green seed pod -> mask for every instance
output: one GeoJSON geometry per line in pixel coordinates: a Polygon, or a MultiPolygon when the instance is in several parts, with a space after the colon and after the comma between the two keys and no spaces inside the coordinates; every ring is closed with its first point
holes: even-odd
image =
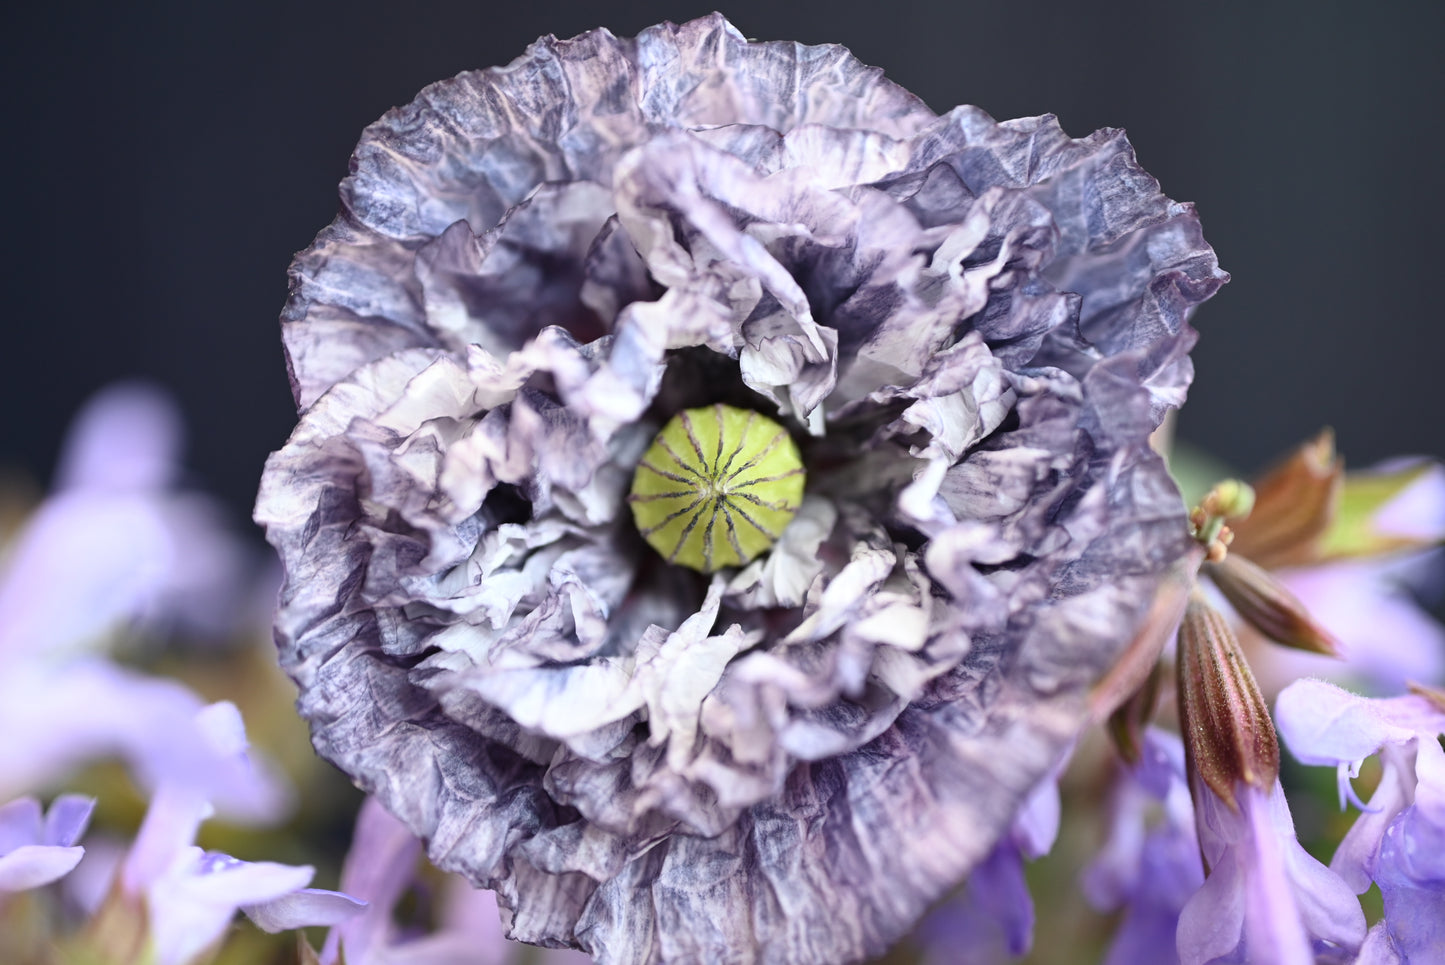
{"type": "Polygon", "coordinates": [[[783,427],[758,413],[721,404],[679,412],[659,433],[636,470],[629,500],[639,532],[666,560],[706,573],[749,562],[774,544],[801,504],[805,476],[798,447],[783,427]]]}

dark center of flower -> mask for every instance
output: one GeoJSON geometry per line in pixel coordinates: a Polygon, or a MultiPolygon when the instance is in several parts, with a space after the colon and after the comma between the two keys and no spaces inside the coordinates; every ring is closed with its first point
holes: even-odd
{"type": "Polygon", "coordinates": [[[774,544],[801,504],[805,475],[799,450],[783,426],[756,412],[722,404],[682,411],[667,423],[646,452],[635,473],[629,501],[639,532],[666,560],[706,573],[749,562],[774,544]]]}

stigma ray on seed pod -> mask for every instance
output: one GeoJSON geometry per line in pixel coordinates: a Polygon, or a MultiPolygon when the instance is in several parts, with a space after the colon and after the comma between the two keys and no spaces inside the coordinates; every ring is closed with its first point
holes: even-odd
{"type": "Polygon", "coordinates": [[[800,505],[806,476],[797,444],[780,424],[756,412],[721,404],[678,412],[660,431],[637,467],[629,500],[637,527],[644,539],[666,560],[705,573],[749,562],[774,545],[800,505]]]}

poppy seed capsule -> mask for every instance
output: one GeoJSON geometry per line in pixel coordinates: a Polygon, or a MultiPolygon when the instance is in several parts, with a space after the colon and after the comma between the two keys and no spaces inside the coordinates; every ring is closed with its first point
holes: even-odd
{"type": "Polygon", "coordinates": [[[667,560],[706,573],[749,562],[776,542],[801,504],[805,475],[798,447],[783,427],[759,413],[721,404],[684,411],[673,417],[656,437],[636,470],[629,500],[638,530],[650,545],[667,560]]]}

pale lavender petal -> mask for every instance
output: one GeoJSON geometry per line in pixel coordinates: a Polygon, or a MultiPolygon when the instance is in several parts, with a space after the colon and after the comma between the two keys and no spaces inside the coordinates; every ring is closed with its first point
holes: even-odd
{"type": "Polygon", "coordinates": [[[0,891],[18,891],[37,887],[54,881],[70,872],[86,853],[84,848],[71,846],[84,832],[95,803],[93,798],[73,794],[57,797],[42,820],[39,802],[31,797],[20,798],[0,807],[0,891]]]}
{"type": "Polygon", "coordinates": [[[1390,937],[1383,920],[1371,927],[1358,955],[1352,965],[1410,965],[1401,956],[1390,937]]]}
{"type": "Polygon", "coordinates": [[[367,907],[367,902],[340,892],[318,889],[304,888],[268,901],[242,905],[241,910],[262,930],[271,933],[305,927],[330,927],[354,918],[367,907]]]}
{"type": "Polygon", "coordinates": [[[1248,959],[1294,965],[1312,965],[1316,942],[1353,953],[1364,939],[1366,928],[1360,904],[1344,881],[1305,852],[1298,843],[1282,790],[1277,781],[1272,794],[1245,785],[1238,792],[1239,810],[1234,812],[1205,787],[1199,803],[1202,848],[1211,870],[1202,888],[1191,898],[1180,914],[1176,945],[1181,962],[1200,965],[1242,950],[1248,959]]]}
{"type": "Polygon", "coordinates": [[[373,797],[367,796],[360,809],[353,838],[342,869],[341,887],[346,893],[367,902],[367,910],[330,931],[321,954],[322,962],[335,963],[343,947],[348,961],[361,963],[381,954],[391,937],[393,908],[414,881],[423,845],[406,826],[393,817],[373,797]]]}
{"type": "Polygon", "coordinates": [[[33,888],[53,882],[71,871],[80,861],[85,849],[81,847],[62,847],[38,845],[24,845],[0,856],[0,891],[19,891],[33,888]]]}
{"type": "Polygon", "coordinates": [[[146,888],[151,933],[159,965],[184,965],[221,936],[241,906],[270,901],[305,887],[313,875],[313,869],[268,863],[237,862],[220,870],[211,870],[206,855],[197,848],[187,848],[175,857],[171,865],[146,888]]]}
{"type": "Polygon", "coordinates": [[[1365,678],[1385,693],[1400,693],[1410,680],[1435,680],[1445,676],[1445,628],[1431,618],[1389,572],[1386,563],[1375,561],[1346,561],[1279,573],[1280,577],[1310,611],[1312,617],[1341,640],[1344,663],[1306,654],[1276,661],[1300,674],[1313,673],[1337,677],[1345,671],[1365,678]]]}
{"type": "Polygon", "coordinates": [[[9,802],[0,807],[0,856],[20,847],[43,843],[43,810],[37,798],[26,796],[9,802]]]}
{"type": "Polygon", "coordinates": [[[89,399],[73,422],[67,434],[56,475],[57,489],[86,489],[102,492],[129,490],[159,490],[172,484],[178,471],[182,428],[180,414],[173,399],[160,387],[145,383],[120,383],[105,388],[89,399]]]}
{"type": "Polygon", "coordinates": [[[1433,711],[1423,698],[1411,697],[1377,700],[1361,697],[1321,680],[1301,680],[1282,690],[1276,702],[1276,720],[1281,739],[1302,763],[1328,766],[1359,761],[1373,754],[1386,742],[1401,743],[1411,740],[1432,717],[1440,718],[1440,730],[1445,730],[1445,713],[1433,711]]]}
{"type": "MultiPolygon", "coordinates": [[[[47,812],[41,844],[66,847],[73,845],[86,830],[97,800],[86,795],[66,794],[55,798],[47,812]]],[[[0,845],[0,854],[5,850],[0,845]]]]}
{"type": "MultiPolygon", "coordinates": [[[[1380,509],[1373,519],[1374,527],[1383,533],[1425,541],[1437,541],[1445,536],[1445,466],[1433,462],[1423,474],[1380,509]]],[[[1411,462],[1407,460],[1383,464],[1373,469],[1380,472],[1400,471],[1409,468],[1411,462]]]]}

